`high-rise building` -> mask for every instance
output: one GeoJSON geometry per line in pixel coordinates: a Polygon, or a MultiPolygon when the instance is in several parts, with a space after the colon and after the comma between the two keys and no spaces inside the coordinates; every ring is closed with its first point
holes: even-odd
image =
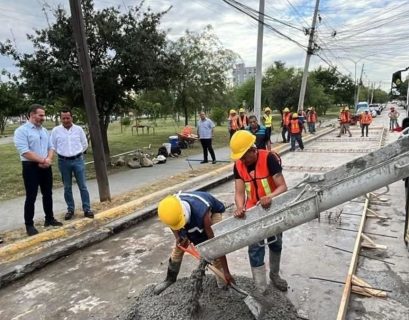
{"type": "Polygon", "coordinates": [[[256,74],[256,67],[245,67],[245,63],[239,63],[241,64],[236,64],[235,68],[233,70],[233,80],[234,86],[240,85],[249,79],[254,78],[256,74]]]}

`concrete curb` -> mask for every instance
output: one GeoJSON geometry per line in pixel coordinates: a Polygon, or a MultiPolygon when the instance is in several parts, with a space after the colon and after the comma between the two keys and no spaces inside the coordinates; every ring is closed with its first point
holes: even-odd
{"type": "MultiPolygon", "coordinates": [[[[233,178],[232,168],[234,164],[229,164],[213,171],[207,174],[202,175],[168,188],[162,190],[100,213],[96,216],[94,220],[87,219],[83,219],[76,221],[61,228],[47,231],[33,237],[28,238],[2,248],[0,251],[0,258],[5,258],[16,257],[23,251],[51,240],[61,238],[68,235],[69,230],[77,230],[96,222],[93,220],[103,223],[111,219],[116,219],[94,229],[67,238],[48,248],[40,248],[40,252],[5,264],[0,273],[0,288],[4,287],[14,281],[64,256],[71,254],[77,250],[94,244],[137,224],[142,221],[148,219],[156,214],[156,205],[148,204],[168,194],[183,190],[193,191],[210,189],[218,185],[225,183],[233,178]],[[135,212],[139,206],[145,207],[135,212]]],[[[323,129],[323,130],[315,135],[309,135],[304,139],[304,143],[310,142],[318,138],[331,132],[334,128],[323,129]]],[[[284,144],[273,149],[280,154],[289,152],[290,144],[284,144]]]]}

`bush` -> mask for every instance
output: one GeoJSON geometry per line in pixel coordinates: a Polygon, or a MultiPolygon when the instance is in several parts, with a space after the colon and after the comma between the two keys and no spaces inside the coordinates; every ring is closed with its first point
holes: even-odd
{"type": "Polygon", "coordinates": [[[125,117],[121,119],[121,125],[125,126],[129,126],[131,123],[131,119],[129,117],[125,117]]]}

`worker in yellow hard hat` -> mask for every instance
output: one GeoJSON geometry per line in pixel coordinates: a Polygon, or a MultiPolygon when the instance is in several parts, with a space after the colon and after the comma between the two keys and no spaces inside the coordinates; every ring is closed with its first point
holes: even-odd
{"type": "Polygon", "coordinates": [[[293,113],[290,121],[289,128],[291,139],[291,146],[290,151],[295,151],[295,143],[296,141],[298,145],[301,150],[305,149],[304,148],[304,145],[302,139],[302,132],[304,125],[304,123],[302,119],[301,120],[298,113],[293,113]]]}
{"type": "Polygon", "coordinates": [[[350,131],[349,127],[351,120],[351,115],[349,111],[349,107],[347,106],[345,106],[340,113],[339,117],[340,123],[340,130],[338,135],[337,136],[337,137],[341,137],[341,135],[348,132],[349,133],[349,137],[352,137],[351,131],[350,131]]]}
{"type": "MultiPolygon", "coordinates": [[[[286,182],[282,173],[281,159],[275,152],[258,149],[255,145],[256,137],[249,132],[241,130],[234,134],[230,142],[231,158],[236,161],[234,167],[235,189],[235,202],[236,208],[234,214],[235,218],[244,218],[247,214],[251,216],[251,211],[246,210],[259,204],[266,209],[272,205],[272,199],[287,190],[286,182]]],[[[264,260],[265,252],[265,240],[260,243],[256,243],[249,246],[248,251],[252,275],[256,286],[260,292],[264,292],[267,286],[266,271],[264,260]]],[[[280,262],[282,247],[282,235],[281,233],[268,239],[270,272],[269,276],[272,284],[280,290],[287,291],[287,282],[279,276],[280,262]]]]}
{"type": "MultiPolygon", "coordinates": [[[[215,236],[210,226],[222,220],[222,214],[225,210],[224,204],[207,192],[202,192],[197,191],[193,192],[187,192],[170,195],[159,202],[158,209],[158,214],[159,218],[163,223],[171,228],[176,240],[176,244],[172,251],[169,261],[166,279],[154,288],[154,293],[159,294],[175,282],[179,273],[184,253],[184,251],[177,246],[182,246],[187,247],[189,243],[199,244],[215,236]]],[[[229,283],[234,282],[229,270],[226,257],[224,256],[214,260],[213,265],[224,273],[225,280],[229,283]]],[[[217,278],[219,286],[223,284],[223,280],[217,278]]]]}
{"type": "Polygon", "coordinates": [[[239,122],[239,117],[237,114],[236,110],[232,109],[229,111],[228,126],[228,130],[231,138],[234,133],[240,129],[239,122]]]}
{"type": "Polygon", "coordinates": [[[282,112],[282,119],[281,123],[282,131],[282,135],[283,143],[289,143],[290,141],[290,137],[289,126],[291,118],[291,113],[289,108],[287,107],[285,107],[282,112]]]}
{"type": "Polygon", "coordinates": [[[249,119],[244,108],[240,108],[239,110],[239,114],[238,119],[239,129],[242,130],[246,129],[249,123],[249,119]]]}
{"type": "Polygon", "coordinates": [[[264,114],[261,119],[262,123],[266,129],[266,131],[269,136],[270,137],[273,130],[272,118],[272,110],[268,107],[267,106],[264,110],[264,114]]]}

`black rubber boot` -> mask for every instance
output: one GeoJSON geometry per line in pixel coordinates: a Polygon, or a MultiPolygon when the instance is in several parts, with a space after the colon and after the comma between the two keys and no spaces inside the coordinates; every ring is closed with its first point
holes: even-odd
{"type": "Polygon", "coordinates": [[[170,258],[169,261],[166,279],[162,282],[157,285],[154,289],[154,293],[157,295],[164,291],[166,289],[176,281],[178,274],[179,273],[182,261],[177,262],[173,262],[170,258]]]}

